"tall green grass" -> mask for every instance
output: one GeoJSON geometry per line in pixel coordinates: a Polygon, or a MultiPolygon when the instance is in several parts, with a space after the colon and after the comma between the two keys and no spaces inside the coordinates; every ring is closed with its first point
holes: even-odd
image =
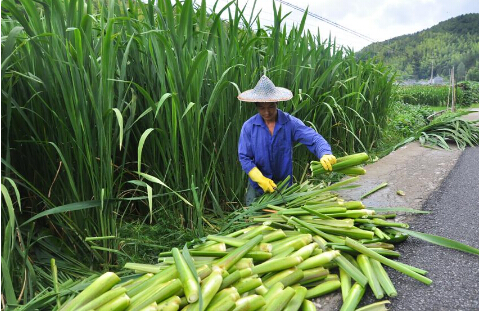
{"type": "MultiPolygon", "coordinates": [[[[211,12],[204,3],[159,1],[158,5],[151,1],[144,4],[139,1],[47,0],[42,2],[4,0],[2,7],[2,176],[12,178],[18,187],[23,209],[14,212],[18,223],[9,225],[36,239],[42,235],[62,238],[63,242],[54,250],[35,245],[46,252],[44,259],[61,254],[65,250],[98,264],[115,264],[114,255],[121,251],[118,228],[125,216],[135,215],[154,224],[168,212],[181,226],[192,228],[199,236],[203,235],[204,216],[213,213],[220,216],[224,209],[242,201],[246,180],[236,157],[239,132],[244,121],[255,113],[253,105],[239,102],[236,97],[240,91],[253,87],[262,74],[266,73],[276,85],[290,88],[296,96],[280,108],[302,119],[329,140],[338,154],[369,150],[377,141],[384,123],[393,80],[389,69],[372,61],[357,62],[352,52],[338,47],[332,39],[325,40],[305,29],[306,13],[300,23],[289,30],[282,23],[287,16],[273,1],[274,27],[263,27],[256,14],[244,15],[244,9],[232,2],[211,12]],[[110,238],[87,241],[86,237],[110,238]]],[[[295,147],[295,174],[303,172],[312,156],[304,147],[295,147]]],[[[21,281],[14,281],[14,291],[20,292],[21,281]]],[[[2,234],[9,226],[2,222],[2,234]]]]}

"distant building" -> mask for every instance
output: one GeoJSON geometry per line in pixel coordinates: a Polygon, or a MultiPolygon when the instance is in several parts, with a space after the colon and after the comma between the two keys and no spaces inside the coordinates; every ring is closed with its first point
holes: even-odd
{"type": "Polygon", "coordinates": [[[439,76],[434,77],[431,81],[431,79],[429,80],[429,84],[440,85],[445,83],[443,78],[439,76]]]}

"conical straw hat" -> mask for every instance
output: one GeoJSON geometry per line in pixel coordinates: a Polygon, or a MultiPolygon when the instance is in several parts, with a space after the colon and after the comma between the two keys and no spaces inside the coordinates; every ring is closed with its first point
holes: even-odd
{"type": "Polygon", "coordinates": [[[285,88],[280,87],[276,87],[273,83],[267,76],[263,75],[258,82],[254,89],[252,89],[242,92],[238,97],[239,101],[252,102],[271,102],[286,101],[292,98],[293,96],[292,92],[285,88]]]}

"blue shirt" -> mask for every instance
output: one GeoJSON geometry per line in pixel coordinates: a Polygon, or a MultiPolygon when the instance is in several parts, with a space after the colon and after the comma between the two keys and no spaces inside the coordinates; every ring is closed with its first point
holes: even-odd
{"type": "MultiPolygon", "coordinates": [[[[293,145],[297,142],[304,144],[319,159],[326,154],[332,154],[330,146],[326,140],[312,128],[308,127],[299,119],[278,109],[278,115],[273,134],[271,135],[267,126],[261,116],[257,114],[252,117],[243,124],[240,135],[238,149],[239,159],[243,170],[248,174],[254,167],[258,167],[264,176],[269,178],[276,182],[282,181],[290,174],[292,184],[293,158],[293,145]]],[[[258,192],[264,193],[258,184],[250,179],[249,181],[258,192]]]]}

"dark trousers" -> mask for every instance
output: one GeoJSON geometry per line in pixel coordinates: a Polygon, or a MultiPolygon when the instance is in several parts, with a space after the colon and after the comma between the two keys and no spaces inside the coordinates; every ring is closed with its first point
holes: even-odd
{"type": "Polygon", "coordinates": [[[250,206],[254,201],[254,200],[262,195],[261,193],[255,190],[251,183],[248,183],[248,187],[246,192],[245,199],[246,206],[250,206]]]}

